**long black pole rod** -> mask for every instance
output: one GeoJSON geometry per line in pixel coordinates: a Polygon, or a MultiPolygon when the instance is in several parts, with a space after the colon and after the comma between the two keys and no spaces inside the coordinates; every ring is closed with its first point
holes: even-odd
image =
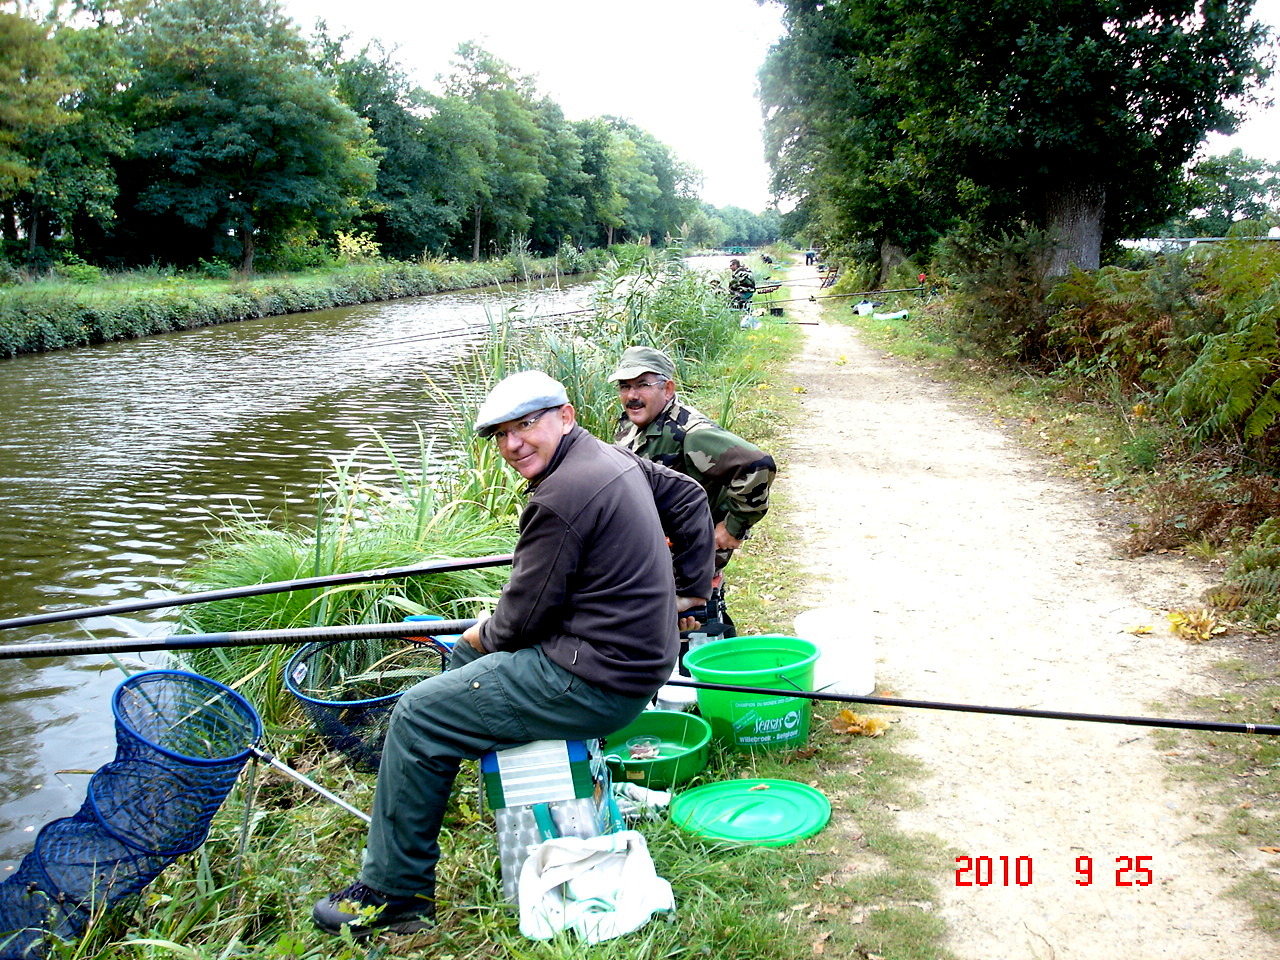
{"type": "Polygon", "coordinates": [[[329,626],[181,635],[103,640],[65,641],[0,645],[0,660],[151,651],[203,649],[279,644],[298,644],[315,641],[339,641],[436,635],[446,636],[460,634],[476,623],[474,619],[329,626]]]}
{"type": "MultiPolygon", "coordinates": [[[[15,644],[0,646],[0,660],[95,654],[213,648],[403,637],[427,633],[445,636],[463,633],[478,621],[470,620],[405,622],[181,635],[156,638],[133,638],[114,641],[91,641],[15,644]]],[[[821,691],[806,691],[719,684],[673,678],[668,681],[671,685],[718,691],[831,702],[855,703],[886,707],[924,709],[1085,722],[1275,736],[1280,734],[1280,725],[1220,722],[1043,710],[828,693],[821,691]]]]}
{"type": "Polygon", "coordinates": [[[0,620],[0,629],[32,626],[100,616],[106,616],[181,605],[285,592],[313,588],[374,581],[426,574],[485,568],[509,564],[512,559],[511,553],[464,559],[432,560],[401,567],[342,573],[285,581],[279,581],[143,600],[127,601],[99,607],[64,610],[0,620]]]}
{"type": "Polygon", "coordinates": [[[1280,725],[1187,720],[1028,709],[851,695],[717,684],[689,680],[674,677],[667,682],[671,685],[718,691],[767,695],[775,697],[790,697],[824,701],[864,704],[887,707],[899,707],[1063,720],[1233,733],[1258,734],[1273,736],[1280,735],[1280,725]]]}

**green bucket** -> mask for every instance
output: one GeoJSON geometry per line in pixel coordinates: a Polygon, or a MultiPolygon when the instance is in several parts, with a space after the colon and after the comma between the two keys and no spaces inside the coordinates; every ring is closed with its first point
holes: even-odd
{"type": "MultiPolygon", "coordinates": [[[[813,690],[814,667],[819,655],[818,647],[809,641],[791,636],[766,635],[762,636],[743,636],[711,642],[692,649],[685,655],[684,663],[695,680],[709,683],[808,692],[813,690]]],[[[697,689],[699,711],[711,725],[713,737],[740,750],[763,749],[797,749],[808,740],[811,700],[803,698],[697,689]]]]}

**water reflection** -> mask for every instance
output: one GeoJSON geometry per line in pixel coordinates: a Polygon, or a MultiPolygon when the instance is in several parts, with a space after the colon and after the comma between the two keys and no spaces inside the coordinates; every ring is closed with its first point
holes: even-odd
{"type": "MultiPolygon", "coordinates": [[[[490,318],[511,307],[530,317],[579,310],[589,298],[589,287],[451,294],[251,321],[0,362],[0,617],[172,593],[174,576],[220,523],[247,510],[304,523],[312,519],[315,491],[333,463],[380,436],[397,455],[417,456],[419,425],[428,437],[440,433],[444,411],[433,405],[428,379],[444,380],[455,359],[486,336],[490,318]]],[[[0,663],[0,681],[9,735],[0,740],[0,874],[28,851],[36,830],[50,819],[73,812],[83,800],[86,776],[66,770],[92,771],[114,755],[109,698],[122,674],[100,657],[0,663]]],[[[5,631],[0,642],[169,633],[173,622],[141,616],[5,631]]]]}

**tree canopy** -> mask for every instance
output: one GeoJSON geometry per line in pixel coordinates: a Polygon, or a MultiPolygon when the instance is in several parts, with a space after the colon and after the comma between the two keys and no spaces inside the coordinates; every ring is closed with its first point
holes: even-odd
{"type": "Polygon", "coordinates": [[[843,229],[872,242],[917,249],[958,221],[998,227],[1022,222],[1048,229],[1057,242],[1052,272],[1063,273],[1069,264],[1096,268],[1104,240],[1151,227],[1165,219],[1179,199],[1181,171],[1209,130],[1230,131],[1246,98],[1269,70],[1258,52],[1268,33],[1250,17],[1254,0],[905,0],[782,0],[786,35],[771,51],[760,76],[768,136],[777,158],[773,169],[777,188],[811,201],[810,215],[823,229],[843,229]]]}
{"type": "Polygon", "coordinates": [[[241,270],[251,271],[258,242],[275,242],[289,230],[305,224],[323,228],[348,221],[374,183],[376,148],[365,121],[334,97],[331,86],[311,63],[309,51],[274,0],[171,0],[150,9],[129,42],[139,71],[122,100],[134,126],[134,147],[130,161],[139,212],[175,218],[200,236],[231,233],[238,239],[241,270]]]}

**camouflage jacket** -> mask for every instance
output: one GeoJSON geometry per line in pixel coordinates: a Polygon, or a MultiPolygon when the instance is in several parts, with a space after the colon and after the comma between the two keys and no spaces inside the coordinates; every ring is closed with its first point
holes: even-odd
{"type": "Polygon", "coordinates": [[[755,292],[756,283],[749,268],[742,266],[733,272],[729,282],[728,289],[731,294],[740,299],[747,299],[755,292]]]}
{"type": "Polygon", "coordinates": [[[769,489],[776,473],[775,459],[753,445],[723,428],[695,409],[682,403],[677,395],[646,429],[636,428],[623,414],[618,423],[614,443],[643,457],[690,476],[699,482],[706,491],[715,523],[725,521],[727,532],[739,539],[746,539],[749,529],[767,513],[769,489]]]}

